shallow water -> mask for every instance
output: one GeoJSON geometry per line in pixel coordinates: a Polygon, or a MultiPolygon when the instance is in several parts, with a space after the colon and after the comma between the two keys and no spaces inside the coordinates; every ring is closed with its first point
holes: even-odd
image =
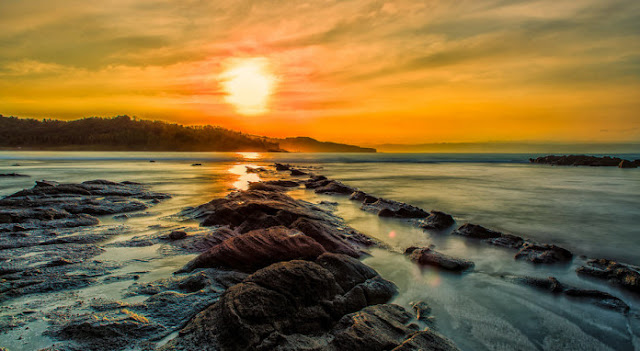
{"type": "MultiPolygon", "coordinates": [[[[306,164],[324,167],[318,172],[379,196],[406,202],[427,209],[437,209],[453,214],[459,224],[467,221],[537,240],[566,247],[578,255],[615,258],[640,265],[640,228],[636,225],[640,214],[640,169],[576,167],[556,167],[529,164],[527,159],[538,155],[461,154],[439,155],[382,154],[376,155],[343,154],[171,153],[0,152],[0,173],[26,173],[32,178],[0,178],[0,197],[30,186],[37,179],[77,182],[91,179],[130,180],[148,184],[152,190],[170,193],[175,197],[149,209],[153,216],[128,219],[124,224],[132,230],[111,240],[123,240],[160,229],[156,226],[198,226],[193,222],[177,223],[173,215],[185,207],[198,205],[258,179],[258,175],[244,173],[245,165],[266,166],[274,161],[306,164]],[[203,166],[191,166],[196,161],[203,166]]],[[[428,233],[399,220],[383,219],[360,210],[356,204],[343,197],[321,196],[302,188],[291,192],[292,196],[314,202],[325,200],[337,202],[336,212],[353,227],[388,244],[393,252],[377,249],[364,261],[399,286],[400,294],[394,302],[408,306],[410,301],[424,300],[433,307],[438,330],[450,337],[464,350],[633,350],[639,347],[640,324],[636,316],[627,317],[586,304],[509,283],[497,277],[499,273],[527,274],[542,277],[553,275],[565,283],[604,290],[623,298],[637,314],[638,299],[601,283],[576,277],[574,269],[583,259],[577,258],[571,266],[541,267],[513,260],[513,252],[450,236],[446,233],[428,233]],[[419,268],[399,253],[410,245],[430,245],[444,253],[473,260],[477,266],[472,274],[459,275],[419,268]]],[[[141,282],[167,277],[193,256],[162,257],[155,247],[139,248],[108,248],[99,259],[129,262],[118,274],[136,271],[150,271],[141,275],[141,282]]],[[[120,298],[132,281],[122,281],[80,290],[79,298],[97,297],[120,298]]],[[[29,349],[45,344],[31,328],[32,343],[8,340],[19,333],[0,335],[0,345],[9,346],[11,350],[29,349]]],[[[122,224],[110,218],[102,218],[103,224],[122,224]]],[[[636,160],[640,155],[623,155],[636,160]]],[[[69,302],[79,297],[69,296],[69,302]]]]}

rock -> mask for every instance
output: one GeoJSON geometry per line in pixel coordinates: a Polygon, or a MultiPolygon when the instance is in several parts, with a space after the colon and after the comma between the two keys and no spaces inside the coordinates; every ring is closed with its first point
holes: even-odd
{"type": "Polygon", "coordinates": [[[179,240],[183,239],[187,237],[187,233],[183,230],[175,230],[177,231],[173,231],[168,235],[168,239],[171,240],[179,240]]]}
{"type": "Polygon", "coordinates": [[[452,226],[455,222],[452,216],[446,213],[434,210],[432,210],[429,215],[424,222],[420,224],[420,227],[424,229],[437,230],[443,230],[447,228],[452,226]]]}
{"type": "Polygon", "coordinates": [[[616,285],[636,293],[640,293],[640,267],[624,264],[613,260],[603,259],[592,259],[587,261],[585,265],[577,268],[576,272],[581,275],[589,276],[595,278],[608,280],[612,284],[616,285]]]}
{"type": "Polygon", "coordinates": [[[583,289],[563,284],[558,281],[555,277],[541,278],[527,276],[507,275],[501,275],[501,278],[516,283],[530,286],[556,294],[561,294],[569,298],[578,300],[590,303],[599,307],[616,311],[625,314],[629,311],[629,306],[623,300],[608,293],[591,289],[583,289]]]}
{"type": "Polygon", "coordinates": [[[262,167],[255,167],[245,166],[246,168],[246,173],[259,173],[268,172],[268,170],[266,168],[262,167]]]}
{"type": "Polygon", "coordinates": [[[626,160],[622,160],[618,165],[619,168],[636,168],[639,166],[634,162],[626,160]]]}
{"type": "Polygon", "coordinates": [[[314,176],[309,179],[305,182],[305,187],[309,189],[313,189],[321,187],[326,185],[330,183],[331,181],[326,178],[325,176],[319,175],[318,176],[314,176]]]}
{"type": "Polygon", "coordinates": [[[582,155],[573,155],[559,156],[551,155],[549,156],[539,157],[535,159],[530,159],[531,163],[556,165],[571,166],[605,166],[614,167],[619,166],[622,161],[627,161],[616,157],[608,157],[610,156],[601,157],[582,155]]]}
{"type": "Polygon", "coordinates": [[[352,187],[346,185],[338,181],[330,180],[324,185],[315,188],[315,192],[321,194],[333,194],[348,195],[353,193],[356,189],[352,187]]]}
{"type": "Polygon", "coordinates": [[[425,350],[444,351],[451,351],[458,350],[457,346],[452,341],[429,329],[430,330],[419,331],[410,336],[411,337],[397,347],[390,351],[421,351],[425,350]]]}
{"type": "Polygon", "coordinates": [[[290,174],[292,176],[302,176],[307,175],[309,174],[298,169],[291,169],[290,174]]]}
{"type": "MultiPolygon", "coordinates": [[[[228,289],[218,302],[203,311],[190,321],[177,337],[164,346],[163,350],[292,350],[389,350],[410,341],[415,342],[418,348],[428,349],[428,341],[413,339],[418,327],[410,323],[412,316],[400,306],[383,304],[392,297],[396,290],[393,284],[381,278],[372,270],[357,260],[345,255],[322,254],[315,262],[297,260],[273,264],[254,273],[241,283],[228,289]]],[[[447,340],[429,332],[433,339],[447,340]]]]}
{"type": "Polygon", "coordinates": [[[0,173],[0,177],[29,177],[31,176],[27,175],[16,173],[0,173]]]}
{"type": "Polygon", "coordinates": [[[474,263],[467,260],[455,258],[435,251],[427,247],[423,248],[411,247],[405,250],[405,255],[408,255],[411,260],[421,265],[427,265],[436,267],[455,272],[462,272],[474,267],[474,263]]]}
{"type": "Polygon", "coordinates": [[[195,163],[191,164],[191,166],[202,166],[202,164],[200,163],[195,163]]]}
{"type": "Polygon", "coordinates": [[[417,301],[419,302],[413,302],[412,301],[411,306],[416,315],[416,319],[420,320],[421,321],[430,321],[431,308],[427,303],[422,301],[417,301]]]}
{"type": "Polygon", "coordinates": [[[286,171],[291,169],[291,166],[289,164],[285,164],[275,163],[274,165],[277,171],[286,171]]]}
{"type": "Polygon", "coordinates": [[[59,258],[48,263],[47,266],[49,267],[53,267],[67,265],[73,264],[74,262],[70,260],[63,258],[59,258]]]}
{"type": "Polygon", "coordinates": [[[350,200],[359,201],[366,204],[374,203],[374,202],[378,201],[378,198],[359,190],[357,190],[350,196],[350,200]]]}
{"type": "Polygon", "coordinates": [[[370,212],[377,213],[378,216],[383,217],[406,218],[424,218],[429,216],[429,213],[424,210],[414,206],[405,203],[379,198],[376,201],[371,203],[363,203],[361,209],[370,212]]]}
{"type": "Polygon", "coordinates": [[[249,190],[232,193],[223,198],[215,199],[208,203],[186,211],[182,214],[196,219],[200,219],[203,226],[226,225],[240,234],[253,230],[279,226],[295,229],[312,238],[319,243],[328,251],[348,254],[354,256],[359,256],[362,249],[375,244],[372,240],[345,225],[341,220],[311,203],[296,200],[281,192],[249,190]]]}
{"type": "Polygon", "coordinates": [[[515,259],[524,259],[533,263],[542,263],[546,264],[557,263],[565,263],[571,261],[574,255],[569,251],[556,245],[544,244],[538,244],[530,242],[525,242],[515,256],[515,259]]]}
{"type": "Polygon", "coordinates": [[[277,262],[298,259],[313,260],[326,251],[318,242],[296,230],[289,229],[284,227],[272,227],[252,231],[226,240],[197,257],[178,272],[188,272],[198,268],[210,268],[221,267],[250,272],[277,262]]]}
{"type": "Polygon", "coordinates": [[[482,226],[469,223],[466,223],[453,232],[453,234],[464,236],[469,238],[480,239],[485,239],[498,238],[502,236],[502,233],[488,229],[482,226]]]}
{"type": "Polygon", "coordinates": [[[508,248],[517,249],[521,248],[525,241],[521,237],[509,234],[501,234],[501,236],[496,238],[490,238],[483,241],[492,245],[504,247],[508,248]]]}

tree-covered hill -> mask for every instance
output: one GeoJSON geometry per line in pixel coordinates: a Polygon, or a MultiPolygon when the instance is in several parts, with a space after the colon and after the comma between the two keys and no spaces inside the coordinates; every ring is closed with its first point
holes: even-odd
{"type": "MultiPolygon", "coordinates": [[[[158,121],[140,120],[125,115],[112,118],[92,117],[70,121],[47,119],[42,120],[0,116],[0,148],[53,150],[156,151],[247,151],[270,152],[287,152],[286,148],[281,147],[279,139],[250,135],[214,126],[186,126],[158,121]]],[[[335,146],[335,152],[346,150],[357,153],[360,147],[330,143],[335,146]]],[[[304,152],[314,152],[313,148],[305,148],[304,152]]],[[[326,144],[310,138],[319,145],[326,144]]],[[[319,151],[330,152],[326,147],[319,151]]],[[[294,146],[291,151],[300,151],[294,146]]],[[[371,152],[370,149],[361,149],[365,152],[371,152]]],[[[304,139],[307,145],[309,140],[304,139]]]]}

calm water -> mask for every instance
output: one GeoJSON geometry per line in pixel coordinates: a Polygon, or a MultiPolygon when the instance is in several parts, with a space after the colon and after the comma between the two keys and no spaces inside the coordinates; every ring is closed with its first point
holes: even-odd
{"type": "MultiPolygon", "coordinates": [[[[573,167],[556,167],[529,164],[527,159],[538,155],[510,154],[308,154],[198,153],[0,152],[0,173],[16,172],[27,174],[32,178],[0,179],[0,197],[31,185],[35,179],[75,182],[98,178],[117,181],[130,180],[149,184],[153,190],[172,193],[175,197],[152,209],[158,214],[154,217],[131,219],[126,224],[135,232],[149,232],[148,226],[158,222],[171,223],[170,215],[185,207],[200,204],[258,179],[258,175],[244,173],[245,165],[259,166],[277,162],[301,163],[324,167],[319,172],[376,195],[410,203],[426,209],[437,209],[453,214],[459,224],[472,222],[540,241],[564,246],[578,255],[615,258],[640,265],[640,169],[573,167]],[[190,167],[193,162],[203,163],[202,167],[190,167]]],[[[394,302],[405,305],[414,300],[424,300],[433,306],[439,330],[466,350],[638,350],[640,329],[637,313],[637,298],[597,282],[576,277],[573,269],[584,260],[578,256],[573,265],[564,267],[538,267],[513,260],[513,252],[468,241],[445,234],[430,234],[401,221],[380,218],[359,210],[358,206],[344,198],[320,196],[300,188],[292,192],[292,196],[315,202],[325,200],[338,201],[337,211],[350,225],[389,244],[394,252],[375,250],[365,261],[399,286],[401,292],[394,302]],[[629,303],[634,311],[630,317],[512,284],[497,278],[496,274],[504,272],[544,277],[553,275],[566,283],[608,291],[629,303]],[[476,271],[462,276],[418,268],[399,253],[408,246],[434,244],[439,251],[476,261],[476,271]]],[[[147,281],[168,275],[191,258],[177,258],[152,261],[154,273],[142,279],[147,281]]],[[[153,248],[144,252],[113,247],[104,254],[110,259],[132,260],[137,255],[157,256],[153,248]]],[[[85,289],[85,296],[100,294],[113,298],[122,298],[121,292],[129,283],[125,282],[108,289],[85,289]]],[[[34,349],[33,345],[48,345],[46,339],[31,334],[32,345],[11,341],[12,349],[34,349]]],[[[639,154],[620,156],[633,159],[640,158],[639,154]]],[[[10,340],[0,334],[0,345],[10,340]]],[[[103,222],[109,224],[112,220],[104,217],[103,222]]]]}

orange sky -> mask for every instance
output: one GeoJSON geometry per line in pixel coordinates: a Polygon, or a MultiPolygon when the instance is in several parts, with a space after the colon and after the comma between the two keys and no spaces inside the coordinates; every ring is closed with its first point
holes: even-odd
{"type": "Polygon", "coordinates": [[[98,8],[81,0],[51,1],[0,1],[0,114],[25,117],[73,119],[88,116],[110,116],[125,114],[186,124],[214,124],[251,133],[278,137],[304,135],[320,139],[361,144],[523,140],[556,141],[640,141],[640,0],[516,1],[489,0],[447,1],[311,1],[307,2],[237,1],[110,0],[98,8]],[[267,110],[243,110],[258,114],[244,115],[230,101],[224,81],[231,64],[245,59],[265,63],[270,87],[267,110]]]}

